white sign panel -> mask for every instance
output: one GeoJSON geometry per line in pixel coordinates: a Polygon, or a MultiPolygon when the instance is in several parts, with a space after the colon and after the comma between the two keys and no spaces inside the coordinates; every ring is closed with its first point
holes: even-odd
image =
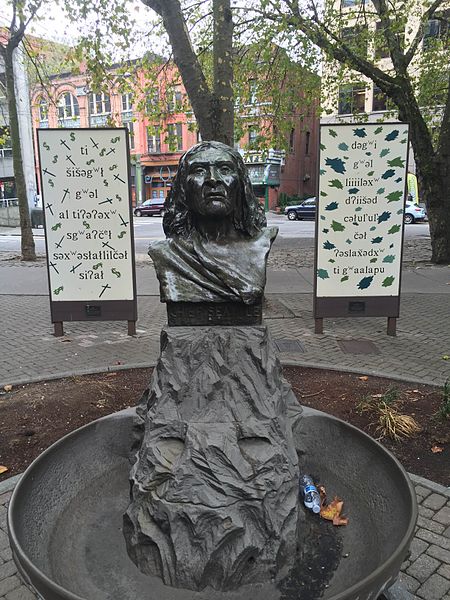
{"type": "Polygon", "coordinates": [[[316,297],[398,296],[401,264],[404,203],[408,145],[408,125],[391,124],[327,125],[321,127],[320,162],[316,286],[316,297]]]}
{"type": "Polygon", "coordinates": [[[130,204],[126,131],[122,129],[58,129],[38,131],[42,188],[44,205],[51,299],[55,302],[60,301],[133,300],[132,224],[130,220],[130,204]]]}

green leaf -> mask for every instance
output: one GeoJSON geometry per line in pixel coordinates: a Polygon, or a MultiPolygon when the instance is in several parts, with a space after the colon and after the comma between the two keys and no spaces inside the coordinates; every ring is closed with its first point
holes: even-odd
{"type": "Polygon", "coordinates": [[[383,287],[387,287],[391,286],[395,279],[395,277],[394,276],[391,276],[387,277],[383,280],[382,285],[383,287]]]}
{"type": "Polygon", "coordinates": [[[396,139],[399,135],[399,130],[394,130],[388,134],[385,138],[386,141],[392,141],[396,139]]]}
{"type": "Polygon", "coordinates": [[[345,143],[343,142],[338,145],[338,148],[343,151],[347,151],[349,148],[349,146],[345,143]]]}
{"type": "Polygon", "coordinates": [[[380,153],[380,157],[382,158],[391,152],[390,151],[389,149],[382,149],[382,151],[380,153]]]}
{"type": "Polygon", "coordinates": [[[382,132],[383,128],[381,126],[379,127],[374,131],[375,135],[376,135],[382,132]]]}
{"type": "Polygon", "coordinates": [[[403,191],[400,190],[389,193],[386,197],[388,200],[388,202],[393,202],[401,200],[401,199],[403,196],[403,191]]]}
{"type": "Polygon", "coordinates": [[[331,228],[336,232],[344,231],[345,230],[345,226],[338,222],[334,220],[333,220],[331,224],[331,228]]]}
{"type": "Polygon", "coordinates": [[[322,191],[321,190],[320,195],[323,197],[328,196],[328,194],[326,192],[322,191]]]}
{"type": "Polygon", "coordinates": [[[370,258],[370,263],[373,263],[377,262],[378,259],[376,258],[372,258],[371,260],[370,258]]]}
{"type": "Polygon", "coordinates": [[[355,208],[355,212],[359,212],[363,209],[361,208],[363,207],[359,206],[355,208]]]}
{"type": "Polygon", "coordinates": [[[357,286],[360,290],[366,289],[370,286],[372,282],[374,277],[373,276],[369,276],[362,279],[360,281],[357,286]]]}
{"type": "Polygon", "coordinates": [[[395,259],[395,256],[393,255],[387,255],[383,258],[383,262],[386,263],[393,263],[395,259]]]}
{"type": "Polygon", "coordinates": [[[384,179],[387,179],[393,177],[395,174],[395,170],[391,169],[389,169],[383,173],[381,177],[384,179]]]}
{"type": "Polygon", "coordinates": [[[329,187],[340,189],[343,189],[343,186],[340,180],[336,179],[334,179],[329,182],[329,187]]]}
{"type": "Polygon", "coordinates": [[[323,245],[323,249],[330,250],[331,250],[336,247],[335,245],[327,240],[323,245]]]}
{"type": "Polygon", "coordinates": [[[336,210],[338,207],[339,206],[337,202],[332,202],[326,206],[324,210],[331,211],[336,210]]]}
{"type": "Polygon", "coordinates": [[[371,243],[374,244],[376,244],[381,243],[381,242],[383,239],[384,238],[379,236],[374,238],[373,238],[371,243]]]}
{"type": "Polygon", "coordinates": [[[335,259],[329,259],[328,262],[331,263],[335,263],[336,262],[335,259]]]}
{"type": "Polygon", "coordinates": [[[320,145],[320,150],[324,151],[326,148],[326,147],[322,142],[320,145]]]}
{"type": "Polygon", "coordinates": [[[318,277],[322,279],[326,279],[329,278],[329,275],[327,270],[323,269],[318,269],[317,274],[318,277]]]}
{"type": "Polygon", "coordinates": [[[384,211],[383,213],[378,216],[378,222],[379,224],[386,221],[390,218],[392,213],[388,211],[384,211]]]}
{"type": "Polygon", "coordinates": [[[388,165],[391,167],[399,167],[403,168],[405,163],[405,162],[401,157],[397,157],[393,159],[388,161],[388,165]]]}
{"type": "Polygon", "coordinates": [[[344,276],[339,280],[342,282],[344,282],[348,280],[349,278],[349,276],[347,275],[345,276],[344,276]]]}
{"type": "Polygon", "coordinates": [[[365,128],[357,128],[353,130],[354,137],[355,136],[360,137],[362,138],[367,136],[367,134],[365,128]]]}
{"type": "Polygon", "coordinates": [[[377,190],[377,194],[383,194],[385,192],[385,188],[380,188],[377,190]]]}
{"type": "Polygon", "coordinates": [[[401,228],[401,225],[394,225],[388,230],[388,234],[393,234],[399,232],[401,228]]]}
{"type": "Polygon", "coordinates": [[[328,233],[329,231],[329,229],[325,228],[321,231],[324,233],[328,233]]]}
{"type": "Polygon", "coordinates": [[[324,169],[320,169],[320,175],[324,175],[326,172],[326,170],[324,169]]]}
{"type": "Polygon", "coordinates": [[[359,190],[359,188],[350,188],[349,190],[349,194],[357,194],[357,193],[359,190]]]}
{"type": "Polygon", "coordinates": [[[340,174],[344,174],[346,171],[345,167],[345,163],[339,158],[326,158],[325,162],[326,166],[330,166],[334,171],[340,174]]]}
{"type": "Polygon", "coordinates": [[[329,129],[329,135],[333,137],[334,138],[336,138],[338,134],[337,133],[335,130],[329,129]]]}
{"type": "Polygon", "coordinates": [[[366,174],[369,176],[373,176],[374,172],[375,171],[371,171],[366,174]]]}

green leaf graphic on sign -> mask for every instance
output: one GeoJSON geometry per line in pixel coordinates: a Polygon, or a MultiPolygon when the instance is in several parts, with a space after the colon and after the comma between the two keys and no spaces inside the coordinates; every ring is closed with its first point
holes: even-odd
{"type": "Polygon", "coordinates": [[[393,159],[388,161],[388,165],[391,167],[399,167],[403,168],[405,163],[405,162],[401,157],[397,157],[393,159]]]}
{"type": "Polygon", "coordinates": [[[321,143],[320,146],[320,148],[323,152],[326,148],[326,147],[325,145],[321,143]]]}
{"type": "Polygon", "coordinates": [[[359,212],[363,209],[361,208],[363,207],[359,206],[355,208],[355,212],[359,212]]]}
{"type": "Polygon", "coordinates": [[[318,269],[317,274],[318,277],[322,279],[326,279],[330,277],[329,276],[327,270],[323,269],[318,269]]]}
{"type": "Polygon", "coordinates": [[[387,179],[394,176],[395,175],[395,171],[391,169],[389,169],[384,173],[383,173],[381,177],[384,179],[387,179]]]}
{"type": "Polygon", "coordinates": [[[330,166],[335,172],[342,174],[346,171],[344,162],[339,158],[326,158],[325,162],[326,166],[330,166]]]}
{"type": "Polygon", "coordinates": [[[357,286],[359,290],[367,289],[371,284],[373,280],[373,276],[369,276],[362,279],[361,280],[358,284],[357,286]]]}
{"type": "Polygon", "coordinates": [[[366,174],[369,176],[373,176],[374,172],[375,171],[371,171],[366,174]]]}
{"type": "Polygon", "coordinates": [[[338,204],[337,202],[333,202],[329,204],[325,207],[325,210],[330,211],[336,210],[338,208],[338,204]]]}
{"type": "Polygon", "coordinates": [[[334,220],[333,220],[331,224],[331,228],[336,232],[344,231],[345,230],[345,226],[338,222],[334,220]]]}
{"type": "Polygon", "coordinates": [[[393,263],[395,259],[395,256],[393,255],[388,255],[384,257],[383,260],[384,263],[393,263]]]}
{"type": "Polygon", "coordinates": [[[399,130],[394,130],[388,134],[385,138],[386,141],[392,141],[396,139],[399,135],[399,130]]]}
{"type": "Polygon", "coordinates": [[[402,177],[400,177],[395,180],[396,183],[400,183],[402,181],[402,177]]]}
{"type": "Polygon", "coordinates": [[[349,190],[349,194],[357,194],[359,190],[359,188],[350,188],[349,190]]]}
{"type": "Polygon", "coordinates": [[[394,244],[390,244],[389,248],[392,249],[394,246],[394,244]]]}
{"type": "Polygon", "coordinates": [[[383,128],[381,126],[377,128],[374,133],[377,135],[378,134],[382,132],[383,128]]]}
{"type": "Polygon", "coordinates": [[[403,214],[403,208],[402,208],[398,210],[396,214],[403,214]]]}
{"type": "Polygon", "coordinates": [[[352,240],[351,239],[347,239],[346,242],[348,244],[352,244],[352,240]]]}
{"type": "Polygon", "coordinates": [[[393,234],[398,232],[399,230],[400,232],[401,226],[399,225],[394,225],[388,230],[388,234],[393,234]]]}
{"type": "Polygon", "coordinates": [[[321,190],[320,195],[323,197],[328,196],[328,194],[326,192],[322,191],[321,190]]]}
{"type": "Polygon", "coordinates": [[[323,248],[327,250],[330,250],[336,247],[335,245],[327,240],[323,245],[323,248]]]}
{"type": "Polygon", "coordinates": [[[384,279],[382,283],[382,286],[385,287],[391,286],[396,277],[392,276],[389,276],[384,279]]]}
{"type": "Polygon", "coordinates": [[[384,238],[379,236],[372,239],[372,244],[376,244],[381,243],[381,242],[383,239],[384,238]]]}
{"type": "Polygon", "coordinates": [[[329,187],[340,189],[343,189],[343,186],[340,180],[336,179],[334,179],[329,182],[329,187]]]}
{"type": "Polygon", "coordinates": [[[323,233],[328,233],[329,231],[329,229],[325,228],[321,231],[323,231],[323,233]]]}
{"type": "Polygon", "coordinates": [[[378,259],[376,258],[372,258],[371,260],[370,258],[370,263],[373,263],[377,262],[378,259]]]}
{"type": "Polygon", "coordinates": [[[382,158],[391,152],[390,151],[389,149],[382,149],[382,151],[380,153],[380,157],[382,158]]]}
{"type": "Polygon", "coordinates": [[[343,151],[347,151],[349,148],[349,146],[344,142],[343,142],[338,145],[338,148],[343,151]]]}
{"type": "Polygon", "coordinates": [[[407,141],[407,139],[404,139],[400,141],[401,144],[405,144],[407,141]]]}
{"type": "Polygon", "coordinates": [[[370,226],[370,231],[375,231],[376,230],[376,226],[372,226],[371,228],[370,226]]]}
{"type": "Polygon", "coordinates": [[[383,194],[385,192],[385,188],[380,188],[377,190],[377,194],[383,194]]]}
{"type": "Polygon", "coordinates": [[[330,263],[334,263],[337,262],[333,259],[329,259],[328,262],[330,263]]]}
{"type": "Polygon", "coordinates": [[[325,216],[321,215],[320,219],[321,217],[321,220],[325,220],[325,216]]]}
{"type": "Polygon", "coordinates": [[[386,197],[389,203],[390,202],[399,201],[403,196],[403,191],[400,190],[389,193],[386,197]]]}
{"type": "Polygon", "coordinates": [[[324,175],[326,171],[324,169],[320,169],[320,175],[324,175]]]}
{"type": "Polygon", "coordinates": [[[334,137],[337,137],[337,135],[336,131],[335,131],[331,129],[329,129],[329,133],[332,137],[336,138],[334,137]]]}
{"type": "Polygon", "coordinates": [[[357,128],[353,130],[353,132],[354,136],[361,137],[366,137],[367,135],[365,128],[357,128]]]}
{"type": "Polygon", "coordinates": [[[343,276],[340,281],[343,282],[347,281],[349,278],[349,276],[343,276]]]}
{"type": "Polygon", "coordinates": [[[385,211],[378,217],[378,222],[379,224],[388,220],[391,216],[391,212],[385,211]]]}

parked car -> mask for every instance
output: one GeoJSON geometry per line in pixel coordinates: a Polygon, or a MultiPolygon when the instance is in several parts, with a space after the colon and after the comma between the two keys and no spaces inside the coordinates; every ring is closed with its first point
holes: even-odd
{"type": "Polygon", "coordinates": [[[315,196],[307,199],[298,205],[288,206],[285,209],[285,214],[289,220],[304,219],[315,219],[316,213],[317,204],[315,196]]]}
{"type": "Polygon", "coordinates": [[[136,217],[147,216],[155,216],[153,215],[163,216],[165,211],[164,208],[164,199],[160,198],[154,199],[149,199],[145,201],[142,205],[137,206],[134,210],[134,214],[136,217]]]}
{"type": "Polygon", "coordinates": [[[424,221],[427,217],[426,211],[420,206],[414,203],[407,200],[405,203],[404,222],[406,224],[410,224],[421,221],[424,221]]]}

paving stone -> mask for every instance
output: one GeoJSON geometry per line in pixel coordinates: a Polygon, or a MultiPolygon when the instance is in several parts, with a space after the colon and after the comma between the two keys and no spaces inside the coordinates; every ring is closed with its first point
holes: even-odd
{"type": "Polygon", "coordinates": [[[19,578],[15,575],[12,576],[7,578],[0,581],[0,598],[21,585],[21,580],[20,582],[19,578]]]}
{"type": "Polygon", "coordinates": [[[399,576],[398,580],[401,585],[405,587],[406,590],[413,594],[414,594],[417,589],[419,588],[420,584],[420,582],[418,581],[413,577],[405,573],[401,572],[399,576]]]}
{"type": "Polygon", "coordinates": [[[0,552],[0,556],[4,562],[6,562],[12,559],[12,556],[10,547],[8,547],[1,551],[0,552]]]}
{"type": "Polygon", "coordinates": [[[435,511],[440,510],[446,503],[447,499],[443,496],[437,493],[433,493],[425,499],[422,504],[424,507],[429,508],[435,511]]]}
{"type": "Polygon", "coordinates": [[[450,506],[445,506],[434,515],[433,520],[434,520],[441,524],[445,526],[450,526],[450,506]]]}
{"type": "Polygon", "coordinates": [[[5,548],[9,547],[9,541],[7,535],[4,531],[0,530],[0,550],[4,550],[5,548]]]}
{"type": "Polygon", "coordinates": [[[446,564],[444,564],[438,569],[437,573],[443,577],[450,580],[450,565],[446,564]]]}
{"type": "Polygon", "coordinates": [[[441,535],[432,532],[426,529],[421,528],[417,530],[416,536],[432,544],[439,546],[444,549],[450,551],[450,539],[441,535]]]}
{"type": "Polygon", "coordinates": [[[428,530],[438,534],[442,534],[443,533],[445,529],[444,525],[430,519],[422,518],[424,517],[419,516],[417,522],[418,527],[424,528],[428,530]]]}
{"type": "Polygon", "coordinates": [[[2,505],[6,504],[9,500],[12,494],[12,491],[8,491],[10,492],[5,492],[1,494],[0,495],[0,504],[2,505]]]}
{"type": "Polygon", "coordinates": [[[426,554],[421,554],[410,566],[407,570],[407,573],[422,583],[426,581],[430,576],[433,573],[439,568],[440,562],[434,558],[426,554]]]}
{"type": "Polygon", "coordinates": [[[443,533],[443,534],[445,537],[450,538],[450,527],[448,527],[443,533]]]}
{"type": "Polygon", "coordinates": [[[9,593],[5,596],[6,600],[35,600],[39,597],[32,592],[24,585],[23,585],[9,593]]]}
{"type": "Polygon", "coordinates": [[[423,518],[427,518],[431,519],[434,515],[436,513],[432,510],[423,506],[421,503],[418,508],[419,515],[423,517],[423,518]]]}
{"type": "Polygon", "coordinates": [[[417,591],[417,595],[425,600],[442,600],[443,596],[450,590],[450,581],[437,574],[433,574],[417,591]]]}
{"type": "Polygon", "coordinates": [[[421,498],[425,498],[431,494],[432,493],[431,490],[420,485],[416,485],[418,486],[415,486],[415,491],[418,496],[421,496],[421,498]]]}
{"type": "Polygon", "coordinates": [[[417,538],[413,538],[410,548],[410,559],[411,563],[415,561],[420,555],[426,551],[429,546],[427,542],[417,538]]]}
{"type": "Polygon", "coordinates": [[[450,564],[450,551],[444,549],[440,547],[435,545],[431,545],[427,550],[426,553],[431,556],[447,564],[450,564]]]}
{"type": "Polygon", "coordinates": [[[3,563],[0,567],[0,580],[4,579],[13,575],[17,572],[17,569],[15,564],[11,559],[10,561],[3,563]]]}
{"type": "Polygon", "coordinates": [[[414,596],[398,581],[392,585],[388,590],[384,592],[383,597],[387,600],[414,600],[414,596]]]}

